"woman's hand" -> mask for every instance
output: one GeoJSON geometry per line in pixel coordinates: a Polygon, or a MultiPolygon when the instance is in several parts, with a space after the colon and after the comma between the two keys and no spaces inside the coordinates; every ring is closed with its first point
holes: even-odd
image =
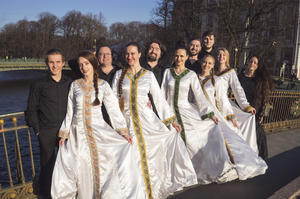
{"type": "Polygon", "coordinates": [[[256,113],[256,109],[252,107],[249,109],[249,112],[253,115],[257,114],[256,113]]]}
{"type": "Polygon", "coordinates": [[[237,122],[234,118],[232,119],[231,119],[233,126],[239,129],[239,127],[237,122]]]}
{"type": "Polygon", "coordinates": [[[126,134],[122,135],[131,145],[132,143],[132,138],[129,134],[126,134]]]}
{"type": "Polygon", "coordinates": [[[211,119],[216,123],[214,124],[218,124],[218,122],[219,122],[217,117],[215,116],[213,116],[209,119],[211,119]]]}
{"type": "Polygon", "coordinates": [[[147,105],[151,110],[152,108],[151,101],[149,100],[148,99],[147,105]]]}
{"type": "Polygon", "coordinates": [[[67,138],[61,138],[59,142],[59,146],[62,147],[66,139],[67,138]]]}
{"type": "Polygon", "coordinates": [[[181,125],[176,122],[173,122],[172,125],[176,130],[178,133],[181,133],[182,130],[181,125]]]}
{"type": "Polygon", "coordinates": [[[262,115],[259,119],[259,124],[262,124],[264,118],[263,117],[262,115]]]}

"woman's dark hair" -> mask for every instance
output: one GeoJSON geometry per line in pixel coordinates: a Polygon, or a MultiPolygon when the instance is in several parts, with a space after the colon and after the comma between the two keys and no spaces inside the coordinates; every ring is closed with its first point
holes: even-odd
{"type": "Polygon", "coordinates": [[[88,51],[83,51],[79,53],[78,58],[82,57],[88,60],[92,65],[94,70],[93,81],[95,92],[95,99],[93,103],[93,106],[99,105],[100,104],[100,100],[98,98],[98,92],[99,94],[98,85],[98,60],[94,54],[92,52],[88,51]]]}
{"type": "Polygon", "coordinates": [[[130,42],[126,45],[124,50],[126,50],[129,46],[133,46],[137,47],[138,52],[141,53],[141,48],[139,44],[137,43],[139,42],[130,42]]]}
{"type": "MultiPolygon", "coordinates": [[[[258,61],[258,66],[255,72],[254,71],[254,76],[256,85],[254,102],[255,106],[259,107],[263,105],[265,103],[269,102],[270,98],[271,91],[274,89],[274,86],[272,78],[266,67],[266,65],[265,61],[261,57],[254,55],[252,57],[251,55],[247,63],[248,66],[249,61],[254,57],[256,57],[258,61]]],[[[247,66],[247,69],[246,70],[249,68],[247,66]]]]}
{"type": "MultiPolygon", "coordinates": [[[[122,68],[122,72],[120,76],[118,87],[118,92],[119,104],[121,111],[124,111],[124,100],[122,98],[123,89],[122,88],[123,82],[129,66],[127,65],[129,64],[124,64],[126,65],[122,68]]],[[[130,46],[135,46],[140,54],[141,50],[141,49],[138,43],[136,42],[130,42],[125,46],[125,50],[130,46]]]]}

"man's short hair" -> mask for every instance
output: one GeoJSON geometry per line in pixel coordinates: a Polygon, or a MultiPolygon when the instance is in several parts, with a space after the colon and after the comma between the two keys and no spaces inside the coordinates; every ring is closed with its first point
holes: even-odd
{"type": "Polygon", "coordinates": [[[188,45],[190,45],[190,43],[194,40],[196,40],[200,42],[201,45],[201,41],[200,37],[193,37],[188,40],[188,45]]]}
{"type": "Polygon", "coordinates": [[[205,31],[202,35],[202,39],[206,37],[207,36],[211,36],[212,34],[215,38],[216,37],[215,33],[213,31],[209,30],[207,31],[205,31]]]}
{"type": "Polygon", "coordinates": [[[161,52],[160,60],[164,56],[166,52],[166,46],[161,42],[157,39],[153,39],[151,40],[150,41],[146,43],[145,48],[145,56],[146,58],[151,44],[153,43],[157,43],[159,45],[161,52]]]}
{"type": "Polygon", "coordinates": [[[99,46],[98,47],[96,51],[96,55],[97,59],[99,55],[99,50],[104,47],[105,47],[109,48],[112,53],[112,50],[108,44],[103,44],[99,46]]]}
{"type": "Polygon", "coordinates": [[[65,63],[65,58],[61,50],[56,48],[54,48],[49,50],[48,50],[46,54],[45,60],[46,66],[48,63],[48,56],[51,55],[57,55],[55,54],[61,55],[63,63],[64,61],[65,63]]]}

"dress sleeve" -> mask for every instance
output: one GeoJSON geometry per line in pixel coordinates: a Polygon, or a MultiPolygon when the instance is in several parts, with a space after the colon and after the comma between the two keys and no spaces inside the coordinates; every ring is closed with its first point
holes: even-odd
{"type": "Polygon", "coordinates": [[[40,130],[39,127],[39,109],[40,103],[39,105],[40,93],[40,88],[38,84],[37,83],[33,83],[30,88],[29,96],[28,99],[27,108],[25,112],[25,119],[28,126],[32,127],[36,135],[37,134],[38,134],[40,130]]]}
{"type": "Polygon", "coordinates": [[[227,88],[225,92],[225,89],[222,84],[227,84],[227,80],[226,82],[222,81],[217,81],[216,84],[216,92],[215,101],[215,105],[217,108],[221,113],[226,120],[230,120],[234,118],[235,118],[235,116],[227,94],[227,88]]]}
{"type": "Polygon", "coordinates": [[[167,74],[169,70],[170,69],[166,69],[164,73],[162,82],[161,89],[162,93],[165,98],[166,99],[167,99],[168,91],[168,85],[167,78],[167,74]]]}
{"type": "Polygon", "coordinates": [[[240,83],[236,74],[235,70],[232,70],[230,73],[229,84],[233,92],[235,98],[238,104],[241,108],[243,111],[248,112],[251,107],[248,101],[247,100],[245,93],[240,83]]]}
{"type": "Polygon", "coordinates": [[[117,98],[118,96],[118,86],[121,73],[122,70],[120,70],[116,72],[114,78],[113,76],[112,84],[112,88],[113,92],[117,98]]]}
{"type": "Polygon", "coordinates": [[[176,120],[176,116],[175,115],[172,111],[163,95],[162,91],[159,86],[157,81],[153,73],[151,71],[150,73],[150,92],[153,98],[153,101],[157,110],[157,112],[160,118],[164,123],[167,127],[168,126],[176,120]]]}
{"type": "Polygon", "coordinates": [[[71,84],[68,96],[67,111],[66,115],[64,119],[60,128],[58,136],[62,138],[67,138],[69,137],[71,125],[73,117],[74,109],[75,108],[74,105],[75,104],[73,95],[74,93],[74,89],[75,81],[71,84]]]}
{"type": "Polygon", "coordinates": [[[210,104],[207,100],[204,94],[197,76],[194,72],[192,74],[190,86],[192,90],[194,97],[194,99],[197,105],[200,114],[201,113],[202,113],[201,118],[204,119],[208,118],[214,115],[213,109],[211,108],[210,104]]]}
{"type": "Polygon", "coordinates": [[[103,102],[105,106],[111,121],[111,123],[113,127],[116,131],[126,130],[127,129],[126,122],[120,109],[118,104],[118,100],[107,82],[104,82],[104,93],[103,102]]]}

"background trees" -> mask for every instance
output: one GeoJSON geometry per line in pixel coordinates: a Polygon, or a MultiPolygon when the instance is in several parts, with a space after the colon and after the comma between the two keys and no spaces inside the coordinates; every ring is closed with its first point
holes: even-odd
{"type": "Polygon", "coordinates": [[[152,16],[152,20],[147,23],[143,23],[136,21],[125,23],[116,22],[107,28],[103,15],[85,14],[74,10],[66,13],[63,17],[59,18],[48,12],[40,14],[37,21],[29,21],[25,19],[21,20],[16,23],[6,24],[0,31],[0,57],[27,57],[42,58],[44,54],[49,48],[56,47],[61,48],[69,59],[77,55],[80,50],[91,49],[103,43],[119,48],[129,41],[136,41],[142,44],[152,38],[156,38],[162,41],[169,48],[167,59],[173,52],[172,50],[178,40],[187,41],[190,37],[199,36],[206,30],[213,30],[216,34],[216,45],[228,48],[232,56],[232,65],[242,65],[249,54],[254,53],[267,55],[270,65],[277,66],[274,71],[278,70],[278,65],[285,59],[292,64],[297,28],[298,7],[299,3],[298,0],[158,0],[156,8],[153,9],[152,16]]]}

